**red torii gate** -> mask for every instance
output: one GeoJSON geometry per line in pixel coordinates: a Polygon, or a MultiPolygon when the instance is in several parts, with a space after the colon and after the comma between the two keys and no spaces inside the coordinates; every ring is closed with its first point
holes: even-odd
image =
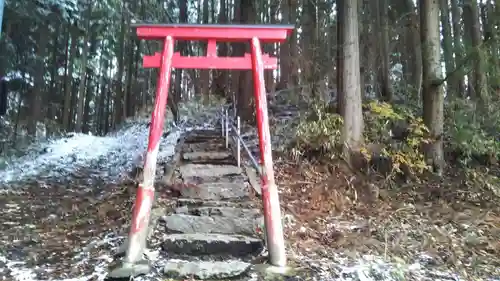
{"type": "Polygon", "coordinates": [[[143,66],[147,68],[160,68],[159,75],[159,83],[156,94],[155,106],[152,115],[147,153],[145,161],[143,182],[139,184],[135,204],[125,260],[120,270],[113,275],[136,275],[142,272],[137,266],[141,261],[146,242],[147,231],[153,200],[157,156],[164,123],[164,118],[172,68],[193,69],[219,69],[252,70],[255,94],[260,150],[263,167],[262,188],[266,234],[270,263],[276,266],[286,266],[286,259],[281,214],[278,193],[274,178],[271,144],[264,79],[264,69],[277,69],[277,58],[271,57],[262,53],[261,43],[275,43],[284,42],[288,35],[294,30],[294,25],[221,25],[209,24],[205,25],[195,24],[133,24],[137,29],[137,35],[140,39],[153,40],[164,40],[162,53],[157,53],[143,58],[143,66]],[[193,57],[181,56],[180,52],[174,52],[174,46],[175,40],[201,40],[208,41],[207,56],[193,57]],[[251,54],[246,54],[242,57],[218,57],[216,43],[219,42],[251,42],[251,54]]]}

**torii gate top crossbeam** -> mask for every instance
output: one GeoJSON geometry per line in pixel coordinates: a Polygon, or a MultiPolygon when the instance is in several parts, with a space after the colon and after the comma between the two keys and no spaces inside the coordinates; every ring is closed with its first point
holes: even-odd
{"type": "Polygon", "coordinates": [[[171,36],[179,40],[207,40],[212,39],[227,42],[246,42],[257,36],[262,43],[273,43],[284,42],[294,29],[294,25],[266,25],[262,24],[244,25],[216,24],[154,24],[138,23],[130,25],[137,29],[137,36],[141,39],[163,39],[167,36],[171,36]]]}
{"type": "MultiPolygon", "coordinates": [[[[175,41],[180,40],[184,40],[188,41],[193,40],[207,41],[207,48],[205,56],[181,56],[180,52],[173,52],[171,67],[175,68],[190,69],[221,69],[248,70],[252,69],[252,61],[249,54],[246,54],[242,57],[218,57],[217,52],[217,42],[248,42],[255,38],[264,43],[277,43],[285,41],[290,33],[294,30],[294,25],[264,25],[260,24],[252,25],[205,24],[147,24],[139,23],[131,25],[136,28],[138,39],[155,40],[165,40],[166,37],[172,37],[175,41]]],[[[148,68],[156,68],[160,67],[162,54],[159,52],[153,55],[143,57],[143,67],[148,68]]],[[[263,53],[262,60],[264,69],[277,69],[277,58],[263,53]]]]}

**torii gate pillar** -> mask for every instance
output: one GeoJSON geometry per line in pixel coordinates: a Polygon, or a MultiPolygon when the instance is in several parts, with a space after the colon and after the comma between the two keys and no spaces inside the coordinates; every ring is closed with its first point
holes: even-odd
{"type": "MultiPolygon", "coordinates": [[[[154,194],[154,182],[158,150],[163,128],[169,84],[172,68],[194,69],[224,69],[253,70],[253,76],[261,157],[263,165],[262,192],[267,244],[269,251],[269,260],[272,265],[281,267],[286,266],[286,258],[278,192],[274,177],[272,153],[264,77],[264,69],[277,69],[277,58],[273,58],[262,53],[261,43],[275,43],[284,42],[294,29],[293,25],[210,25],[188,24],[135,24],[139,39],[156,40],[163,40],[163,48],[162,53],[144,57],[143,66],[147,68],[159,68],[159,81],[150,129],[148,148],[144,166],[144,173],[143,182],[139,184],[132,220],[127,251],[124,263],[124,267],[132,268],[141,261],[146,242],[147,231],[154,194]],[[208,41],[207,48],[207,55],[199,57],[185,57],[174,51],[175,40],[201,40],[208,41]],[[251,42],[251,54],[246,54],[242,57],[218,57],[216,42],[251,42]]],[[[136,269],[133,274],[139,273],[136,269]]]]}

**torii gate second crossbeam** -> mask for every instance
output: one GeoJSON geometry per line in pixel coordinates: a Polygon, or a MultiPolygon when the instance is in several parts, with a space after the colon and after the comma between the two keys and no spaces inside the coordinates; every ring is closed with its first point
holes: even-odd
{"type": "Polygon", "coordinates": [[[143,60],[144,68],[159,68],[159,82],[156,94],[155,106],[153,111],[147,153],[144,166],[143,182],[139,184],[132,219],[127,251],[124,262],[125,267],[133,268],[135,264],[141,261],[146,242],[147,231],[153,200],[157,156],[163,128],[170,77],[172,68],[193,69],[223,69],[252,70],[253,76],[257,116],[260,150],[263,167],[262,188],[266,234],[270,263],[276,266],[286,266],[286,258],[283,231],[278,193],[274,176],[270,134],[264,76],[264,69],[277,69],[277,58],[270,57],[262,53],[261,43],[275,43],[284,42],[294,29],[293,25],[211,25],[189,24],[135,24],[139,39],[156,40],[163,40],[163,51],[150,56],[145,56],[143,60]],[[186,57],[174,51],[175,40],[200,40],[207,41],[207,55],[198,57],[186,57]],[[251,42],[251,54],[246,54],[242,57],[217,57],[216,42],[251,42]]]}

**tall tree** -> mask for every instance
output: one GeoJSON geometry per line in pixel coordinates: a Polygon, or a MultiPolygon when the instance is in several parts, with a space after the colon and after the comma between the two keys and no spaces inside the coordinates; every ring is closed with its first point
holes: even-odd
{"type": "Polygon", "coordinates": [[[360,86],[359,40],[358,17],[358,0],[339,0],[343,5],[339,5],[342,9],[338,16],[343,24],[343,40],[341,43],[343,46],[343,53],[342,68],[343,74],[340,82],[345,93],[342,97],[345,108],[343,112],[344,122],[343,136],[344,146],[344,153],[351,163],[355,160],[352,158],[353,152],[359,152],[363,142],[363,129],[362,100],[360,86]]]}
{"type": "Polygon", "coordinates": [[[69,51],[67,51],[66,60],[66,75],[64,81],[64,92],[65,90],[64,98],[62,120],[62,126],[63,130],[69,130],[69,125],[72,119],[70,114],[71,110],[70,110],[72,98],[72,90],[73,74],[74,64],[73,62],[75,58],[77,50],[77,46],[78,36],[79,32],[76,26],[71,25],[68,27],[68,31],[70,34],[71,42],[69,46],[69,51]]]}
{"type": "MultiPolygon", "coordinates": [[[[298,83],[298,79],[296,63],[297,57],[296,58],[297,50],[297,34],[295,29],[291,36],[287,39],[286,43],[281,44],[279,53],[280,67],[279,74],[280,72],[279,81],[277,87],[278,89],[291,88],[295,87],[298,83]]],[[[297,6],[297,0],[282,0],[281,3],[281,15],[283,24],[296,24],[297,6]]]]}
{"type": "MultiPolygon", "coordinates": [[[[255,109],[254,107],[252,75],[251,71],[241,71],[238,78],[238,91],[236,92],[237,98],[238,112],[242,119],[249,121],[254,121],[254,114],[255,109]]],[[[236,16],[236,11],[240,12],[239,17],[241,23],[256,23],[257,18],[256,3],[252,0],[240,0],[240,4],[241,6],[239,10],[235,10],[235,14],[236,16]]],[[[241,56],[245,53],[250,53],[250,48],[249,44],[239,44],[236,51],[237,51],[235,55],[241,56]]]]}
{"type": "Polygon", "coordinates": [[[482,42],[481,25],[480,20],[477,0],[468,0],[464,6],[464,17],[470,18],[470,25],[468,26],[471,37],[471,41],[474,54],[474,69],[472,77],[473,79],[471,84],[472,88],[471,90],[472,96],[482,103],[486,102],[488,98],[487,87],[487,83],[485,71],[485,56],[483,55],[484,49],[482,46],[482,42]]]}
{"type": "MultiPolygon", "coordinates": [[[[440,0],[441,18],[442,34],[443,38],[442,42],[442,46],[444,58],[446,73],[452,73],[455,68],[455,63],[453,57],[452,33],[451,29],[450,18],[450,12],[448,0],[440,0]]],[[[451,80],[447,82],[447,94],[455,94],[457,83],[453,79],[449,79],[451,80]]]]}
{"type": "Polygon", "coordinates": [[[114,115],[113,126],[115,129],[117,125],[121,123],[123,119],[124,105],[124,89],[123,85],[124,67],[125,62],[124,58],[125,44],[125,37],[127,24],[126,19],[126,14],[125,3],[121,3],[121,10],[120,33],[118,39],[118,66],[118,70],[116,80],[116,90],[115,97],[113,105],[114,109],[114,115]]]}
{"type": "Polygon", "coordinates": [[[390,64],[389,41],[388,8],[389,10],[388,0],[376,0],[378,1],[373,1],[376,6],[377,24],[377,31],[379,36],[377,50],[378,48],[378,55],[377,53],[379,69],[377,73],[378,79],[379,93],[382,100],[391,102],[393,98],[392,95],[391,82],[389,76],[390,64]]]}
{"type": "Polygon", "coordinates": [[[442,78],[440,41],[439,6],[439,2],[434,0],[420,0],[420,15],[421,37],[423,56],[423,117],[425,125],[429,128],[432,141],[426,148],[426,155],[436,172],[441,173],[444,165],[443,141],[442,137],[443,131],[443,115],[444,97],[442,87],[440,82],[442,78]]]}
{"type": "Polygon", "coordinates": [[[90,24],[92,9],[92,1],[88,1],[88,16],[86,17],[85,28],[85,32],[83,44],[82,59],[82,64],[80,76],[80,81],[77,101],[77,117],[75,127],[75,132],[81,132],[82,130],[84,115],[84,111],[86,92],[86,86],[88,55],[90,46],[89,45],[90,36],[91,30],[90,31],[91,22],[90,24]]]}
{"type": "MultiPolygon", "coordinates": [[[[201,93],[206,101],[208,101],[210,93],[210,70],[202,70],[200,71],[201,93]]],[[[208,25],[209,21],[209,13],[210,13],[208,0],[203,0],[203,9],[202,13],[203,17],[203,23],[208,25]]],[[[206,43],[202,44],[203,51],[203,55],[206,55],[207,49],[207,44],[206,43]]],[[[187,1],[181,0],[181,2],[185,2],[187,1]]]]}
{"type": "MultiPolygon", "coordinates": [[[[455,67],[460,67],[463,63],[464,52],[463,49],[463,44],[462,40],[463,36],[461,21],[461,14],[458,0],[451,0],[451,13],[452,19],[453,41],[453,48],[455,63],[455,67]]],[[[461,70],[454,70],[458,72],[449,83],[454,83],[457,90],[457,96],[462,97],[465,95],[465,76],[461,70]]]]}
{"type": "Polygon", "coordinates": [[[405,44],[408,46],[402,46],[407,49],[409,45],[410,46],[414,46],[409,51],[410,56],[406,59],[406,70],[409,74],[410,80],[410,84],[415,90],[417,94],[418,99],[421,95],[422,79],[422,53],[420,37],[420,27],[419,20],[416,8],[413,0],[405,0],[401,2],[403,7],[402,12],[407,18],[407,27],[405,30],[405,44]]]}
{"type": "Polygon", "coordinates": [[[302,49],[302,62],[301,68],[305,70],[301,73],[304,79],[304,84],[307,85],[311,92],[312,96],[317,96],[317,85],[318,81],[317,72],[318,64],[317,66],[316,54],[318,46],[317,33],[317,14],[316,12],[317,0],[303,0],[302,7],[302,25],[303,31],[301,34],[300,40],[302,49]]]}
{"type": "Polygon", "coordinates": [[[45,70],[45,66],[44,59],[47,52],[47,45],[49,41],[49,37],[48,34],[49,30],[48,21],[40,23],[38,31],[37,57],[36,58],[35,86],[35,87],[32,91],[32,95],[30,104],[31,110],[31,117],[28,124],[27,130],[29,135],[36,136],[37,130],[37,123],[45,118],[44,111],[41,104],[45,102],[44,96],[46,84],[44,78],[45,70]]]}

